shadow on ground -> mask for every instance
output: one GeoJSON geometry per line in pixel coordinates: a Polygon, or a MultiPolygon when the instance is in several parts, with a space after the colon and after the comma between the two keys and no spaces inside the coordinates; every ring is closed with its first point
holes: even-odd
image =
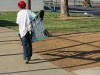
{"type": "Polygon", "coordinates": [[[14,22],[9,21],[5,20],[0,20],[0,27],[4,27],[11,26],[16,26],[18,25],[14,22]]]}
{"type": "Polygon", "coordinates": [[[53,37],[51,37],[42,41],[35,43],[33,43],[33,51],[34,51],[40,55],[47,60],[51,62],[59,67],[64,69],[68,71],[71,71],[81,69],[87,68],[96,67],[100,66],[100,39],[99,40],[100,36],[100,32],[89,32],[87,33],[63,33],[53,34],[53,37]]]}

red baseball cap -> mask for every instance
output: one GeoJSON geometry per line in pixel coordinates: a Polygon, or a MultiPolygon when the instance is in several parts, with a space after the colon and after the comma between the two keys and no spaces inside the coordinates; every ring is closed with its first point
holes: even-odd
{"type": "Polygon", "coordinates": [[[21,8],[22,8],[26,7],[26,3],[23,1],[19,1],[18,3],[18,7],[21,8]]]}

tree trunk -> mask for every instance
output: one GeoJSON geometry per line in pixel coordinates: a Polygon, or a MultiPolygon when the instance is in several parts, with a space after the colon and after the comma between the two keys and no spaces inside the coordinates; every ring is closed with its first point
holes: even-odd
{"type": "Polygon", "coordinates": [[[61,17],[65,17],[65,18],[69,16],[68,9],[68,0],[61,0],[61,11],[60,15],[61,17]]]}
{"type": "Polygon", "coordinates": [[[83,3],[83,7],[91,7],[91,1],[89,0],[84,0],[83,3]]]}
{"type": "Polygon", "coordinates": [[[51,2],[53,1],[51,0],[50,0],[51,2]]]}
{"type": "Polygon", "coordinates": [[[31,9],[31,0],[25,0],[26,4],[26,9],[31,9]]]}

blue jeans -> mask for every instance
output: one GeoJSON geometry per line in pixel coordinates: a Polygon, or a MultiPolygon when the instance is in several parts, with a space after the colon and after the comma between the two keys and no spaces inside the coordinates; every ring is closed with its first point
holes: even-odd
{"type": "Polygon", "coordinates": [[[31,58],[29,57],[32,57],[32,32],[31,35],[28,31],[25,36],[21,38],[22,42],[23,50],[24,56],[23,54],[24,60],[31,58]]]}

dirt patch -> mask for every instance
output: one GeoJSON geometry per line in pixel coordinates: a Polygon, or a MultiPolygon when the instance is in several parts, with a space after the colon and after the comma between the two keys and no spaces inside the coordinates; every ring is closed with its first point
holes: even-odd
{"type": "Polygon", "coordinates": [[[45,39],[38,42],[34,42],[33,45],[33,51],[41,56],[45,59],[61,68],[67,70],[67,71],[71,71],[81,69],[96,67],[100,66],[100,32],[88,32],[84,33],[86,32],[80,33],[66,33],[62,32],[64,33],[53,33],[53,36],[45,39]]]}

